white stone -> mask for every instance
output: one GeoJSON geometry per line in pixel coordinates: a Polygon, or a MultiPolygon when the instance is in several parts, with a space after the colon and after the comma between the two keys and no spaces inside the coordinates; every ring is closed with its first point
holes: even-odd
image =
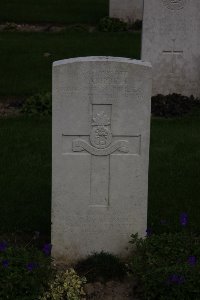
{"type": "Polygon", "coordinates": [[[143,62],[124,58],[102,57],[87,57],[85,58],[76,58],[55,62],[53,66],[53,153],[52,180],[53,184],[52,203],[52,233],[53,255],[57,261],[72,262],[84,257],[94,251],[105,251],[124,256],[129,252],[129,242],[131,234],[138,232],[140,236],[144,236],[147,222],[148,157],[149,149],[150,119],[151,87],[152,82],[151,75],[151,64],[143,62]]]}
{"type": "Polygon", "coordinates": [[[163,94],[178,93],[189,96],[192,94],[195,96],[200,96],[200,10],[200,1],[196,0],[144,0],[144,7],[143,29],[142,48],[142,59],[152,62],[153,72],[153,96],[160,93],[163,94]]]}
{"type": "Polygon", "coordinates": [[[137,20],[142,20],[143,14],[143,0],[110,0],[109,5],[110,5],[109,10],[109,16],[113,18],[118,18],[127,22],[133,22],[137,20]]]}

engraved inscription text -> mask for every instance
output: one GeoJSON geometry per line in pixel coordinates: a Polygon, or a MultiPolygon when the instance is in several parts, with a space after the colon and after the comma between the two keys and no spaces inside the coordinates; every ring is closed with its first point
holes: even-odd
{"type": "Polygon", "coordinates": [[[173,10],[178,10],[183,9],[186,3],[186,0],[163,0],[163,3],[168,9],[173,10]]]}

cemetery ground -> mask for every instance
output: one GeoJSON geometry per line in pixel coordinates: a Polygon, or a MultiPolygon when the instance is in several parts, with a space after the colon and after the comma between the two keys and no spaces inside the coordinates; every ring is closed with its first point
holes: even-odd
{"type": "Polygon", "coordinates": [[[124,33],[88,32],[80,29],[76,30],[71,29],[58,33],[44,33],[46,32],[32,33],[0,32],[0,62],[1,66],[0,73],[1,78],[0,87],[0,97],[5,99],[9,96],[15,96],[19,98],[29,95],[32,95],[38,92],[51,91],[51,70],[53,61],[59,60],[65,58],[94,55],[124,56],[138,59],[140,55],[140,32],[130,33],[124,33]]]}
{"type": "MultiPolygon", "coordinates": [[[[51,281],[49,264],[50,260],[51,190],[51,129],[51,116],[25,115],[18,112],[13,114],[14,109],[31,95],[51,91],[51,65],[53,61],[76,56],[102,55],[121,56],[139,59],[141,33],[103,33],[96,30],[89,32],[84,26],[57,33],[42,32],[36,33],[0,32],[0,95],[2,106],[0,120],[0,180],[1,184],[0,219],[0,299],[13,299],[22,300],[35,299],[37,293],[42,293],[41,283],[47,288],[45,278],[51,281]],[[5,103],[14,105],[11,114],[6,110],[5,103]]],[[[200,224],[199,214],[200,206],[199,196],[200,192],[200,141],[199,137],[200,123],[200,109],[195,109],[184,116],[164,119],[152,117],[151,130],[148,211],[148,224],[146,244],[139,244],[137,255],[138,261],[131,264],[134,259],[130,258],[128,271],[132,274],[133,269],[145,274],[142,284],[150,300],[173,291],[177,296],[163,299],[200,300],[200,292],[197,286],[199,270],[199,246],[198,239],[200,224]],[[169,278],[163,289],[160,279],[169,278]],[[153,266],[146,263],[146,257],[154,262],[153,266]],[[188,239],[187,232],[192,232],[192,237],[188,239]],[[194,294],[188,293],[194,289],[194,294]],[[164,266],[164,270],[158,266],[164,266]],[[186,284],[189,277],[189,285],[186,284]],[[143,265],[140,261],[145,261],[143,265]],[[185,272],[185,277],[181,274],[185,272]]],[[[77,4],[73,4],[70,13],[66,16],[65,4],[68,8],[69,2],[59,1],[63,4],[59,6],[51,0],[50,11],[46,10],[46,1],[30,1],[25,19],[17,0],[8,0],[6,4],[0,3],[0,20],[11,22],[38,22],[73,23],[96,23],[100,17],[106,15],[104,1],[99,1],[104,7],[93,9],[92,13],[88,13],[93,1],[84,1],[84,5],[79,1],[82,13],[77,15],[77,4]],[[41,6],[40,14],[36,14],[37,5],[41,6]],[[60,9],[56,15],[55,9],[60,9]]],[[[103,267],[101,273],[94,276],[97,281],[96,285],[88,285],[87,289],[91,295],[90,299],[103,299],[95,291],[101,294],[103,288],[111,296],[113,290],[125,299],[132,282],[132,277],[125,282],[124,289],[115,281],[115,276],[106,273],[107,269],[103,267]],[[105,286],[99,282],[107,275],[109,279],[105,286]]],[[[96,268],[98,274],[99,267],[108,264],[111,270],[119,267],[115,274],[119,275],[124,271],[112,257],[108,258],[102,255],[100,262],[94,261],[88,264],[80,276],[85,275],[96,268]]],[[[73,271],[59,274],[59,283],[62,288],[69,278],[74,276],[73,271]]],[[[72,277],[75,281],[74,290],[77,294],[82,291],[75,286],[82,284],[81,278],[72,277]]],[[[135,237],[129,239],[138,243],[135,237]]]]}
{"type": "MultiPolygon", "coordinates": [[[[0,223],[1,233],[22,232],[29,232],[39,231],[49,239],[50,235],[51,178],[51,116],[42,117],[21,115],[13,117],[1,117],[0,122],[1,130],[0,134],[1,138],[1,146],[0,150],[1,164],[1,183],[2,187],[1,192],[0,215],[1,213],[0,223]]],[[[194,232],[199,232],[200,225],[199,214],[199,201],[200,187],[199,183],[200,175],[198,165],[200,158],[200,143],[199,139],[200,119],[200,111],[197,110],[186,116],[179,118],[164,119],[160,118],[152,118],[151,127],[151,137],[149,183],[149,227],[156,233],[167,231],[180,231],[179,216],[181,212],[187,212],[189,217],[189,225],[194,232]]]]}
{"type": "MultiPolygon", "coordinates": [[[[34,255],[29,251],[35,246],[44,252],[48,249],[50,241],[51,189],[51,116],[30,116],[20,115],[0,118],[0,131],[1,145],[0,151],[1,163],[1,196],[0,209],[1,215],[0,222],[1,234],[0,255],[4,257],[3,264],[9,262],[13,269],[17,279],[13,280],[19,284],[20,278],[32,276],[32,288],[35,289],[35,285],[41,284],[44,273],[48,271],[48,257],[42,257],[37,251],[34,255]],[[18,251],[21,258],[16,263],[16,246],[24,249],[18,251]],[[45,266],[38,271],[32,260],[45,266]],[[4,240],[10,245],[7,250],[3,252],[4,240]]],[[[151,130],[149,188],[148,235],[152,234],[153,241],[148,237],[150,243],[153,243],[154,247],[150,246],[152,258],[158,259],[155,253],[160,252],[161,256],[165,254],[172,261],[192,255],[198,255],[199,248],[191,247],[191,243],[184,234],[191,231],[199,234],[199,197],[200,191],[199,180],[200,176],[198,166],[200,158],[200,143],[199,139],[200,117],[200,110],[196,110],[182,118],[152,118],[151,130]],[[165,232],[179,232],[178,236],[168,235],[158,235],[158,241],[153,237],[165,232]],[[187,215],[180,220],[181,213],[186,213],[187,215]]],[[[92,299],[106,299],[106,295],[117,295],[119,299],[132,299],[132,290],[134,281],[131,277],[121,284],[115,276],[120,276],[117,272],[109,274],[104,256],[100,263],[94,260],[86,266],[81,275],[87,275],[91,272],[97,283],[88,283],[85,287],[92,299]],[[100,282],[107,275],[109,279],[106,284],[100,282]],[[96,267],[97,276],[93,274],[96,267]]],[[[30,282],[27,278],[22,289],[30,290],[30,282]]],[[[9,290],[9,285],[5,285],[8,274],[4,277],[4,290],[9,290]]],[[[116,261],[110,265],[109,270],[116,270],[116,261]]],[[[12,288],[14,294],[17,288],[12,288]]],[[[156,267],[155,269],[153,274],[157,274],[156,267]]],[[[171,273],[170,269],[167,274],[171,273]]],[[[146,270],[142,271],[146,274],[146,270]]]]}
{"type": "MultiPolygon", "coordinates": [[[[0,62],[1,66],[0,73],[1,77],[0,90],[1,102],[18,104],[30,95],[51,90],[51,66],[53,61],[74,56],[104,55],[132,57],[138,59],[140,55],[140,32],[129,33],[125,32],[121,33],[90,32],[69,30],[58,33],[30,33],[1,32],[0,45],[0,62]]],[[[50,118],[39,119],[39,123],[35,117],[22,117],[1,119],[1,125],[5,129],[1,132],[3,144],[1,156],[3,165],[2,180],[4,186],[1,205],[2,209],[1,227],[4,231],[23,230],[36,230],[37,224],[41,224],[38,229],[42,232],[49,233],[50,215],[50,202],[48,202],[50,198],[51,170],[50,166],[51,156],[51,129],[50,118]],[[37,211],[38,203],[44,206],[44,210],[37,211]],[[49,219],[45,217],[45,207],[48,211],[49,219]],[[12,172],[17,175],[10,181],[12,172]],[[20,168],[22,157],[24,169],[20,168]],[[13,204],[8,207],[4,204],[8,202],[13,204]],[[28,210],[33,215],[23,213],[28,210]],[[13,160],[7,153],[14,155],[13,160]],[[18,209],[16,217],[12,216],[18,209]],[[44,194],[39,197],[39,191],[44,194]],[[43,176],[36,176],[37,172],[43,176]]],[[[156,215],[177,225],[176,219],[180,211],[190,212],[191,222],[196,231],[199,226],[198,214],[199,176],[199,168],[194,168],[199,158],[199,144],[198,133],[199,127],[198,112],[182,118],[165,120],[157,119],[152,119],[150,157],[149,196],[149,224],[159,223],[159,217],[156,221],[156,215]],[[157,213],[163,211],[162,215],[157,213]]],[[[161,227],[157,226],[156,232],[161,227]]]]}

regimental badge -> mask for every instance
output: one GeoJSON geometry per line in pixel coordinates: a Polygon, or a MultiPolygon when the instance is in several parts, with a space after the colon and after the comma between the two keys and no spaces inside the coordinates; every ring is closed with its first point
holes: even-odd
{"type": "Polygon", "coordinates": [[[127,153],[129,152],[129,144],[127,140],[117,140],[112,143],[112,133],[110,128],[111,122],[109,118],[105,113],[104,111],[101,111],[94,116],[92,120],[92,125],[91,123],[92,129],[90,135],[90,144],[86,141],[82,139],[77,139],[73,140],[73,143],[72,148],[74,152],[79,152],[86,151],[91,154],[93,155],[100,156],[107,156],[115,152],[116,151],[127,153]]]}
{"type": "Polygon", "coordinates": [[[99,149],[103,149],[108,147],[111,143],[112,141],[112,134],[110,129],[108,126],[110,125],[110,121],[106,114],[103,112],[99,112],[93,119],[93,120],[92,124],[93,128],[91,132],[90,139],[91,144],[95,147],[99,149]]]}

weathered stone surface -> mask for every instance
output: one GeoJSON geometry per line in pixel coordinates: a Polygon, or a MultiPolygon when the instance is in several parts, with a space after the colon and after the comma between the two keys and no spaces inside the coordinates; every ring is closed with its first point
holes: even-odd
{"type": "Polygon", "coordinates": [[[71,59],[55,62],[53,66],[53,170],[52,179],[53,183],[52,206],[52,233],[53,255],[57,261],[63,261],[72,262],[84,257],[94,251],[105,251],[124,256],[129,252],[130,234],[138,232],[141,236],[145,235],[147,216],[148,159],[149,145],[151,89],[151,67],[149,63],[142,62],[124,58],[100,57],[87,57],[71,59]]]}
{"type": "Polygon", "coordinates": [[[199,36],[200,28],[200,1],[192,0],[144,0],[144,7],[143,29],[142,50],[142,59],[152,62],[153,72],[153,94],[167,94],[175,92],[185,95],[191,95],[200,96],[200,40],[199,36]]]}
{"type": "Polygon", "coordinates": [[[110,0],[110,6],[109,11],[110,13],[110,17],[113,17],[121,19],[128,22],[130,21],[131,22],[138,20],[142,20],[143,14],[143,0],[110,0]]]}

